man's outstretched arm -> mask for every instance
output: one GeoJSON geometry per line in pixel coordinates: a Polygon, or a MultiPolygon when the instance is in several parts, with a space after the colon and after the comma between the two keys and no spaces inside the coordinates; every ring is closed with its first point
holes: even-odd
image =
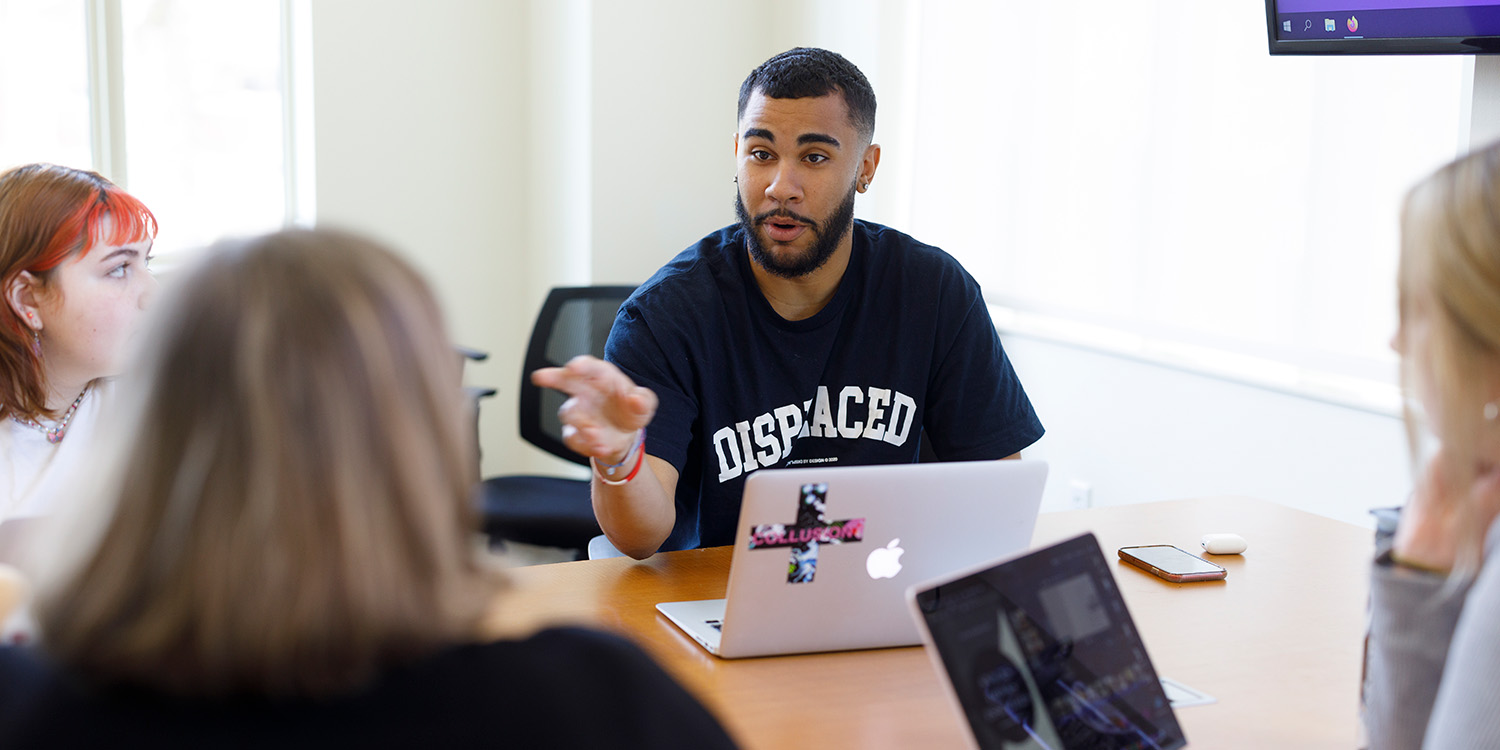
{"type": "Polygon", "coordinates": [[[668,461],[645,454],[644,431],[657,411],[657,396],[647,388],[638,386],[614,365],[591,356],[578,356],[562,367],[538,369],[531,375],[533,384],[565,392],[569,397],[559,410],[565,444],[572,450],[592,459],[592,499],[595,515],[607,538],[617,549],[636,559],[645,559],[655,552],[671,533],[675,523],[674,496],[678,473],[668,461]]]}

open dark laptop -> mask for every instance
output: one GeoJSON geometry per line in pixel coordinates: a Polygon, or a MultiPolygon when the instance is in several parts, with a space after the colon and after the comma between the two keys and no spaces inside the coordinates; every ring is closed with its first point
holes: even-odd
{"type": "Polygon", "coordinates": [[[1094,535],[1087,534],[1004,561],[974,568],[908,589],[908,601],[944,683],[968,723],[975,746],[986,749],[1077,748],[1101,749],[1180,748],[1186,741],[1094,535]]]}

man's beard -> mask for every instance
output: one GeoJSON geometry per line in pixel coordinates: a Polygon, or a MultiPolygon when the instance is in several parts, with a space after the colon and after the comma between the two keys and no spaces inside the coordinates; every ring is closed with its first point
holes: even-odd
{"type": "Polygon", "coordinates": [[[852,183],[845,199],[829,218],[821,222],[794,213],[786,209],[777,209],[750,218],[737,188],[735,204],[736,214],[745,233],[747,247],[753,260],[771,275],[787,279],[795,279],[816,271],[826,263],[850,229],[853,216],[856,191],[852,183]],[[759,228],[771,218],[788,218],[806,225],[816,239],[806,251],[792,257],[778,258],[767,251],[761,242],[759,228]]]}

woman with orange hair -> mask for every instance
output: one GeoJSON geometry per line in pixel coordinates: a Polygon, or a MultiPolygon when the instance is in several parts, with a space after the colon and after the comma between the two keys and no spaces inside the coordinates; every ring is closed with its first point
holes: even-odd
{"type": "Polygon", "coordinates": [[[102,402],[108,401],[112,386],[104,379],[117,373],[124,345],[131,337],[156,284],[146,268],[157,227],[153,214],[138,200],[96,173],[48,164],[31,164],[0,172],[0,290],[6,303],[0,314],[0,520],[47,514],[63,483],[74,474],[88,452],[86,445],[102,402]]]}

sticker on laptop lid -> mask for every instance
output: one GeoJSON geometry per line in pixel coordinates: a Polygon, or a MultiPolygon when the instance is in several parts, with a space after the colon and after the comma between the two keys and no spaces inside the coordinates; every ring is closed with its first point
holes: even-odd
{"type": "Polygon", "coordinates": [[[790,548],[787,583],[809,583],[815,579],[819,545],[861,542],[865,518],[839,520],[828,522],[825,515],[827,488],[826,483],[801,485],[794,524],[760,524],[751,528],[748,550],[768,548],[790,548]]]}

